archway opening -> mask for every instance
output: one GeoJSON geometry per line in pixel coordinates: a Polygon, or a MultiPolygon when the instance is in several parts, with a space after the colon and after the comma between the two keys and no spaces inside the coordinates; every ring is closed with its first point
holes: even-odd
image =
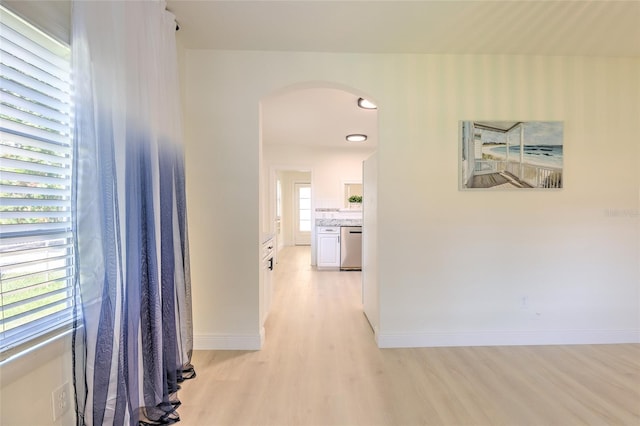
{"type": "Polygon", "coordinates": [[[351,214],[363,221],[364,211],[348,201],[353,191],[363,190],[363,162],[376,153],[378,142],[378,109],[359,106],[363,99],[375,104],[376,100],[355,89],[332,83],[310,82],[288,86],[276,91],[263,98],[260,103],[260,202],[261,232],[274,235],[278,250],[300,244],[296,237],[296,229],[300,224],[300,204],[294,208],[296,199],[295,184],[304,184],[309,178],[310,192],[308,215],[310,236],[308,261],[312,268],[317,268],[317,224],[319,219],[351,214]],[[346,137],[353,134],[366,135],[366,140],[358,142],[349,142],[346,137]]]}

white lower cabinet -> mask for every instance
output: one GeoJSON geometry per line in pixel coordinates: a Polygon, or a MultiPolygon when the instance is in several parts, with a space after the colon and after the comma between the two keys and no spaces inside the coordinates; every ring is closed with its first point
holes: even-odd
{"type": "Polygon", "coordinates": [[[324,227],[317,227],[317,267],[320,269],[339,269],[340,265],[340,226],[326,226],[324,227]]]}

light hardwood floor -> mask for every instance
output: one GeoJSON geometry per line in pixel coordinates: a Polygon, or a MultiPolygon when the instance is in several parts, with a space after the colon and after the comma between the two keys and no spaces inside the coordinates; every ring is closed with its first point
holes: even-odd
{"type": "Polygon", "coordinates": [[[275,293],[272,311],[266,325],[266,342],[262,351],[196,351],[193,360],[198,377],[185,383],[178,396],[184,403],[179,409],[182,426],[203,425],[588,425],[640,425],[640,345],[604,345],[380,349],[376,347],[371,329],[360,308],[360,272],[315,271],[309,265],[309,247],[294,247],[283,250],[275,272],[275,293]]]}

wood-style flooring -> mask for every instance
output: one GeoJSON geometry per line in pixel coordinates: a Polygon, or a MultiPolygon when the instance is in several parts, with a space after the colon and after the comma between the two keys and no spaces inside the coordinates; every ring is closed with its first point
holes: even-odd
{"type": "Polygon", "coordinates": [[[193,358],[198,377],[184,383],[179,393],[181,426],[228,425],[556,425],[640,425],[640,345],[601,345],[380,349],[376,347],[371,328],[362,312],[360,272],[317,271],[309,267],[309,247],[291,247],[283,250],[274,272],[275,292],[272,310],[266,325],[266,342],[262,351],[196,351],[193,358]]]}

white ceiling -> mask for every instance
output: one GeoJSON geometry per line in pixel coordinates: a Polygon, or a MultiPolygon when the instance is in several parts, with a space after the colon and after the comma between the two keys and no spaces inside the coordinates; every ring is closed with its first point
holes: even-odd
{"type": "Polygon", "coordinates": [[[319,1],[169,0],[166,5],[177,17],[180,27],[179,38],[186,48],[208,49],[353,52],[374,53],[433,53],[640,56],[640,1],[595,1],[573,0],[528,1],[522,0],[478,1],[453,0],[445,1],[319,1]]]}
{"type": "Polygon", "coordinates": [[[311,88],[297,90],[269,97],[262,102],[262,134],[263,142],[268,145],[306,145],[325,146],[345,148],[374,148],[377,144],[377,110],[360,109],[357,105],[358,96],[341,90],[330,88],[311,88]],[[361,143],[345,141],[346,135],[355,133],[368,135],[367,141],[361,143]]]}
{"type": "MultiPolygon", "coordinates": [[[[175,14],[180,27],[177,37],[183,46],[190,49],[256,50],[381,53],[520,54],[534,55],[640,56],[640,1],[593,1],[571,0],[526,1],[521,0],[479,1],[450,0],[446,1],[321,1],[167,0],[167,7],[175,14]]],[[[272,97],[263,102],[263,141],[267,144],[291,144],[345,146],[344,136],[351,132],[368,134],[370,139],[364,146],[375,146],[377,142],[377,121],[374,113],[355,107],[357,96],[333,89],[309,89],[272,97]]]]}

